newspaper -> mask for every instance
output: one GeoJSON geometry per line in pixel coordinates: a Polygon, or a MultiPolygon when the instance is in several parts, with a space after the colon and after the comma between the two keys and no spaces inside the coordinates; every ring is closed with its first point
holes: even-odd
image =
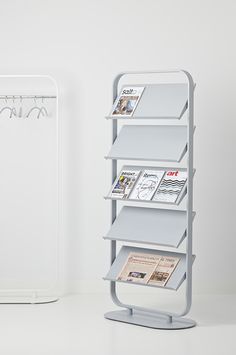
{"type": "Polygon", "coordinates": [[[176,203],[179,197],[181,192],[186,184],[187,178],[187,172],[185,171],[181,171],[175,170],[177,171],[167,171],[158,188],[154,196],[153,197],[153,201],[163,202],[176,203]]]}
{"type": "Polygon", "coordinates": [[[125,264],[117,278],[118,281],[122,281],[138,283],[164,287],[168,281],[177,265],[180,259],[181,258],[175,257],[165,256],[153,254],[141,253],[137,253],[131,252],[128,256],[125,264]]]}
{"type": "Polygon", "coordinates": [[[141,174],[136,184],[136,185],[131,193],[129,198],[131,199],[146,200],[151,200],[156,190],[160,183],[165,171],[151,170],[143,170],[141,174]]]}
{"type": "Polygon", "coordinates": [[[179,258],[173,257],[166,257],[162,256],[155,270],[152,274],[148,282],[148,284],[152,285],[161,286],[165,286],[179,261],[179,258]]]}
{"type": "Polygon", "coordinates": [[[109,194],[109,197],[121,199],[129,198],[128,197],[140,173],[140,170],[125,170],[123,169],[115,181],[109,194]]]}
{"type": "Polygon", "coordinates": [[[149,254],[134,253],[130,253],[124,266],[122,270],[117,279],[120,281],[126,281],[138,283],[147,283],[156,268],[156,267],[160,260],[160,256],[153,255],[149,254]]]}
{"type": "Polygon", "coordinates": [[[136,108],[145,87],[141,87],[133,86],[131,87],[123,87],[113,106],[111,113],[112,116],[132,116],[136,108]]]}

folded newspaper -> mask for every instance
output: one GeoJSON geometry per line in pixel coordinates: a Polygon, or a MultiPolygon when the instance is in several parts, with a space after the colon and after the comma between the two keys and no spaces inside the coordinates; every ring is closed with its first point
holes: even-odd
{"type": "Polygon", "coordinates": [[[152,254],[130,252],[125,264],[117,278],[118,281],[122,281],[138,283],[164,287],[167,283],[178,263],[181,258],[175,257],[167,256],[152,254]]]}

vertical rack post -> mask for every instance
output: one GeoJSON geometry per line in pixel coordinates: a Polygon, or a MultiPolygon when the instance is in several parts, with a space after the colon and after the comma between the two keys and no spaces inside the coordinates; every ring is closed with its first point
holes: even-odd
{"type": "MultiPolygon", "coordinates": [[[[111,297],[113,301],[117,306],[126,308],[128,309],[130,313],[132,313],[132,309],[126,305],[121,302],[117,296],[116,291],[116,284],[114,281],[110,281],[110,291],[111,297]]],[[[117,201],[113,200],[111,202],[111,225],[113,224],[116,218],[117,214],[117,201]]],[[[111,266],[114,261],[116,257],[116,240],[111,240],[110,244],[111,261],[110,259],[111,266]]],[[[119,74],[115,79],[113,83],[113,104],[118,94],[117,90],[118,88],[118,83],[123,74],[119,74]]],[[[112,121],[112,144],[113,144],[117,137],[117,135],[118,125],[116,120],[112,121]]],[[[117,162],[116,160],[112,160],[112,179],[111,183],[113,184],[114,181],[117,175],[117,162]]]]}
{"type": "Polygon", "coordinates": [[[187,119],[188,123],[187,132],[187,210],[187,232],[186,255],[186,307],[182,315],[182,316],[186,315],[189,311],[191,307],[192,299],[192,226],[193,204],[193,133],[194,129],[193,106],[194,102],[193,97],[194,84],[191,76],[187,71],[182,71],[186,76],[188,80],[188,115],[187,119]]]}

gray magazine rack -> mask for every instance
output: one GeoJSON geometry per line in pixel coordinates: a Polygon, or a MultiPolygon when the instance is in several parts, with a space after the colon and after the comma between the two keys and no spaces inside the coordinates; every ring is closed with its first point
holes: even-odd
{"type": "MultiPolygon", "coordinates": [[[[112,146],[106,158],[112,160],[112,184],[118,175],[117,162],[121,160],[167,162],[180,163],[185,156],[186,163],[184,168],[187,172],[187,183],[179,202],[185,199],[187,208],[181,209],[172,208],[170,203],[167,210],[161,204],[155,205],[155,201],[149,201],[151,207],[135,206],[123,206],[118,214],[118,206],[119,200],[107,197],[111,202],[111,227],[104,239],[109,240],[111,244],[111,268],[104,279],[110,281],[110,291],[113,302],[124,310],[113,311],[105,314],[105,318],[112,320],[148,327],[160,329],[182,329],[194,327],[197,322],[183,317],[190,311],[192,300],[192,265],[195,257],[192,253],[192,225],[195,214],[193,210],[193,137],[194,133],[193,110],[194,82],[190,74],[183,70],[175,70],[171,71],[135,72],[120,73],[115,79],[113,85],[113,103],[118,95],[118,86],[121,78],[125,75],[134,75],[142,78],[144,74],[152,75],[157,74],[181,74],[185,77],[186,83],[150,84],[144,84],[141,79],[138,85],[146,87],[143,94],[132,117],[109,116],[105,118],[112,120],[112,146]],[[180,257],[180,261],[164,288],[176,291],[185,280],[185,307],[180,313],[167,312],[146,308],[131,304],[125,304],[120,301],[117,292],[116,285],[118,281],[117,277],[121,271],[130,252],[141,252],[151,254],[160,254],[180,257]],[[134,247],[123,245],[117,255],[117,242],[136,243],[165,247],[178,248],[185,239],[186,249],[185,253],[134,247]],[[138,119],[148,120],[163,119],[181,120],[184,115],[187,119],[184,125],[173,124],[165,125],[146,125],[127,124],[138,119]],[[118,122],[121,118],[127,122],[120,130],[118,135],[118,122]]],[[[121,201],[131,203],[136,202],[128,199],[121,201]]],[[[143,284],[143,286],[156,287],[151,285],[143,284]]],[[[158,167],[151,167],[151,169],[158,169],[158,167]]]]}

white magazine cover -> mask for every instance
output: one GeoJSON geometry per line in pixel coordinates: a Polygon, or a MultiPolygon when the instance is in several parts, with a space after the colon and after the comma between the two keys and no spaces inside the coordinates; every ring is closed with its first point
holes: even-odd
{"type": "Polygon", "coordinates": [[[168,281],[176,267],[180,259],[176,257],[164,256],[162,256],[156,268],[148,281],[148,285],[152,285],[164,287],[168,281]]]}
{"type": "Polygon", "coordinates": [[[128,116],[128,117],[132,116],[144,90],[145,87],[131,86],[123,87],[113,106],[111,113],[112,116],[128,116]]]}
{"type": "Polygon", "coordinates": [[[140,170],[134,170],[122,169],[119,175],[115,181],[109,194],[109,197],[116,198],[124,199],[128,197],[140,173],[140,170]]]}
{"type": "Polygon", "coordinates": [[[176,203],[183,189],[186,184],[187,178],[187,172],[185,171],[180,171],[176,170],[174,171],[167,171],[158,188],[153,198],[153,201],[161,202],[176,203]]]}
{"type": "Polygon", "coordinates": [[[151,200],[156,190],[160,183],[165,171],[151,170],[144,170],[141,174],[134,188],[129,197],[130,199],[145,200],[151,200]]]}
{"type": "Polygon", "coordinates": [[[145,284],[147,283],[157,266],[161,258],[160,256],[156,255],[147,254],[143,253],[137,253],[133,252],[129,253],[129,254],[125,264],[117,278],[117,280],[121,281],[125,281],[145,284]]]}

